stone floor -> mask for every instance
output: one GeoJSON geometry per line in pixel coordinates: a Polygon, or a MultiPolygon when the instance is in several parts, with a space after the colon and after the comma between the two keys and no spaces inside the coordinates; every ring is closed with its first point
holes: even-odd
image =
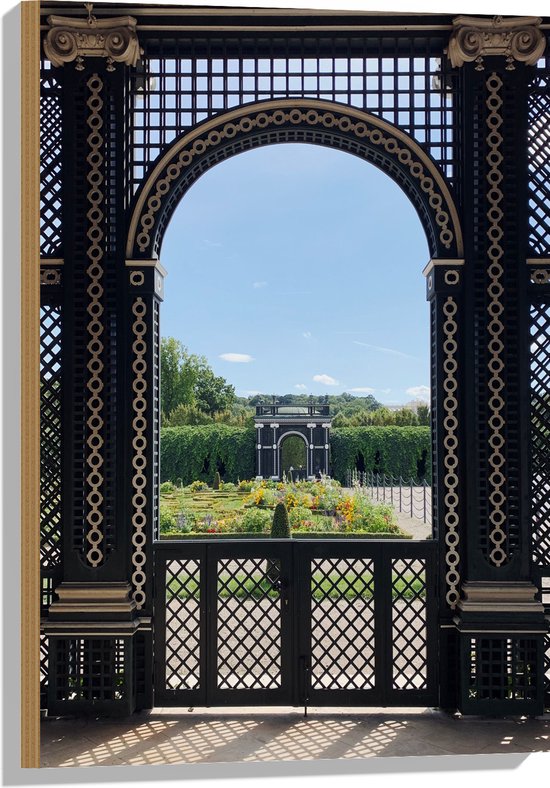
{"type": "Polygon", "coordinates": [[[261,707],[253,709],[157,709],[118,720],[94,719],[47,718],[42,721],[41,740],[41,767],[86,767],[90,766],[228,763],[265,763],[269,762],[381,758],[409,756],[436,756],[550,752],[550,715],[537,719],[514,718],[499,719],[464,717],[454,717],[434,709],[357,709],[309,709],[306,719],[301,709],[277,709],[261,707]]]}

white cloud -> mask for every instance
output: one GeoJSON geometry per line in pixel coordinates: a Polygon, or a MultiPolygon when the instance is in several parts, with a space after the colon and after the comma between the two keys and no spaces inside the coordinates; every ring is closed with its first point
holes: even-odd
{"type": "Polygon", "coordinates": [[[265,281],[255,281],[252,286],[253,286],[254,289],[260,289],[267,286],[268,283],[265,281]]]}
{"type": "Polygon", "coordinates": [[[302,333],[303,339],[304,337],[307,341],[308,340],[312,338],[312,334],[310,331],[306,331],[302,333]]]}
{"type": "Polygon", "coordinates": [[[255,390],[242,390],[242,396],[250,397],[258,395],[262,393],[262,392],[255,390]]]}
{"type": "Polygon", "coordinates": [[[327,386],[335,386],[339,385],[339,381],[330,376],[326,374],[318,374],[313,376],[312,380],[327,386]]]}
{"type": "Polygon", "coordinates": [[[222,243],[216,241],[212,241],[208,239],[203,239],[198,247],[202,249],[220,248],[222,247],[222,243]]]}
{"type": "Polygon", "coordinates": [[[348,389],[348,392],[359,393],[363,393],[370,394],[374,393],[375,389],[370,387],[356,387],[348,389]]]}
{"type": "Polygon", "coordinates": [[[224,360],[229,362],[238,363],[248,363],[254,360],[253,357],[247,354],[233,353],[222,353],[219,357],[224,360]]]}
{"type": "Polygon", "coordinates": [[[374,345],[356,340],[352,340],[354,344],[362,346],[381,352],[388,354],[411,359],[415,360],[419,360],[417,357],[389,348],[374,345]]]}
{"type": "Polygon", "coordinates": [[[406,389],[406,393],[416,399],[421,399],[429,402],[430,394],[430,387],[423,385],[419,385],[421,386],[416,386],[406,389]]]}
{"type": "Polygon", "coordinates": [[[307,390],[307,386],[305,384],[301,384],[301,383],[299,384],[295,384],[295,386],[294,387],[299,390],[307,390]]]}

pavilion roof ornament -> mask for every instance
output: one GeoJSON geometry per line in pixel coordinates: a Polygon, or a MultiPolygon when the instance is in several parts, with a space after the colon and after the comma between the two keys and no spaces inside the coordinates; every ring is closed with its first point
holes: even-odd
{"type": "Polygon", "coordinates": [[[44,41],[44,51],[53,66],[60,66],[75,60],[77,70],[83,70],[84,57],[103,57],[107,59],[107,71],[113,71],[117,62],[132,66],[136,65],[143,51],[139,45],[136,29],[137,22],[134,17],[126,16],[98,20],[92,13],[93,3],[85,3],[88,14],[87,19],[78,19],[53,15],[47,17],[50,29],[44,41]]]}
{"type": "Polygon", "coordinates": [[[447,53],[453,67],[459,67],[468,62],[476,61],[476,70],[484,70],[483,58],[490,56],[506,56],[506,70],[515,70],[515,60],[530,65],[534,65],[544,52],[546,41],[540,27],[542,21],[541,17],[514,17],[504,18],[500,16],[489,18],[459,16],[453,19],[454,29],[449,42],[447,53]]]}

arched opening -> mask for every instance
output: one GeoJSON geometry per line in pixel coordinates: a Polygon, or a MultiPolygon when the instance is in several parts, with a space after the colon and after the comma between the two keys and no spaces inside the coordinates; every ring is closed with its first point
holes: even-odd
{"type": "Polygon", "coordinates": [[[153,166],[139,190],[132,209],[126,248],[127,258],[159,256],[167,226],[182,196],[201,175],[216,164],[241,152],[276,143],[310,143],[346,151],[374,164],[388,174],[405,192],[414,206],[424,229],[432,257],[461,257],[463,253],[462,231],[451,188],[439,169],[423,149],[410,136],[391,124],[374,115],[348,106],[329,101],[292,99],[260,102],[218,115],[178,138],[153,166]]]}
{"type": "Polygon", "coordinates": [[[292,480],[306,478],[308,470],[307,464],[307,442],[304,437],[296,434],[288,434],[282,440],[280,446],[280,466],[281,474],[292,480]]]}
{"type": "MultiPolygon", "coordinates": [[[[161,323],[161,335],[180,337],[190,356],[204,357],[211,368],[210,380],[221,379],[234,389],[235,398],[230,408],[180,423],[244,425],[238,418],[251,418],[256,401],[276,395],[279,420],[294,419],[302,409],[307,424],[308,396],[339,398],[334,426],[363,431],[344,464],[337,452],[331,462],[331,439],[319,434],[314,440],[296,436],[278,444],[279,432],[259,441],[268,459],[259,461],[252,447],[248,472],[225,460],[222,473],[216,459],[201,469],[201,480],[208,483],[217,469],[226,484],[257,475],[265,479],[290,477],[290,467],[310,477],[326,468],[345,486],[347,472],[358,474],[364,485],[374,474],[413,479],[421,469],[429,477],[431,440],[426,420],[424,443],[403,452],[395,436],[401,428],[420,425],[415,408],[429,409],[430,382],[429,314],[422,271],[430,249],[414,206],[395,182],[369,163],[322,145],[288,144],[267,145],[220,162],[196,180],[173,215],[163,240],[163,264],[168,270],[161,323]],[[391,428],[393,445],[387,442],[384,427],[391,428]]],[[[184,469],[178,468],[177,477],[185,479],[184,469]]]]}

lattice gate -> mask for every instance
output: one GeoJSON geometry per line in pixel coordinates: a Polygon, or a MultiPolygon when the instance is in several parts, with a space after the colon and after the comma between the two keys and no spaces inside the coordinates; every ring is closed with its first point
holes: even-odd
{"type": "Polygon", "coordinates": [[[374,706],[438,705],[437,575],[435,542],[413,543],[393,541],[248,540],[235,542],[158,545],[155,552],[155,602],[157,625],[155,632],[155,704],[160,706],[219,705],[313,705],[374,706]]]}

